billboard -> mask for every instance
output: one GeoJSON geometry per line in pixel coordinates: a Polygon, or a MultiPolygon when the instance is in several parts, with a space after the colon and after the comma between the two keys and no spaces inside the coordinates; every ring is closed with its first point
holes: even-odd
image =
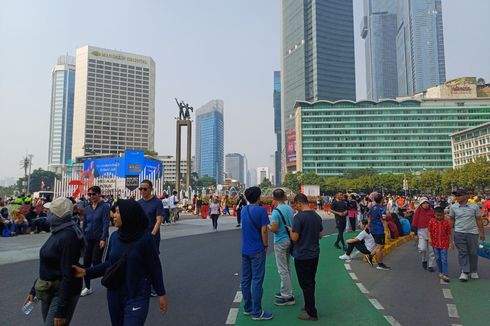
{"type": "Polygon", "coordinates": [[[89,159],[84,162],[84,174],[93,178],[104,176],[114,176],[123,178],[127,176],[131,176],[143,174],[143,177],[147,177],[155,171],[157,178],[161,176],[163,168],[161,162],[143,157],[144,153],[141,151],[126,151],[124,157],[103,158],[97,159],[89,159]]]}
{"type": "Polygon", "coordinates": [[[288,128],[286,132],[286,162],[287,166],[296,166],[296,133],[294,128],[288,128]]]}

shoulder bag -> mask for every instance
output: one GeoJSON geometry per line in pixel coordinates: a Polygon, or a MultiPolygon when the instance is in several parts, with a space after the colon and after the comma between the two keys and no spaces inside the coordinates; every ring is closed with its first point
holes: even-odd
{"type": "Polygon", "coordinates": [[[105,273],[101,280],[101,284],[108,289],[113,290],[118,288],[124,283],[125,279],[127,261],[127,257],[129,253],[134,245],[134,243],[131,243],[125,252],[116,262],[106,269],[105,273]]]}
{"type": "MultiPolygon", "coordinates": [[[[280,215],[287,233],[290,241],[290,248],[291,252],[292,252],[294,245],[294,243],[291,237],[291,235],[288,229],[287,228],[288,225],[287,224],[284,216],[281,211],[277,208],[273,209],[276,210],[279,214],[280,215]]],[[[291,225],[290,227],[292,227],[291,225]]]]}

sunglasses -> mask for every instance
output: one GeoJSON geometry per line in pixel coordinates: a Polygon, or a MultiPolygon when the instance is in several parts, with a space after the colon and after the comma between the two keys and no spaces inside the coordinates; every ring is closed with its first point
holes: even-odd
{"type": "Polygon", "coordinates": [[[146,191],[150,188],[143,187],[140,187],[139,190],[142,191],[146,191]]]}
{"type": "Polygon", "coordinates": [[[94,196],[99,194],[97,193],[89,193],[86,195],[90,196],[94,196]]]}

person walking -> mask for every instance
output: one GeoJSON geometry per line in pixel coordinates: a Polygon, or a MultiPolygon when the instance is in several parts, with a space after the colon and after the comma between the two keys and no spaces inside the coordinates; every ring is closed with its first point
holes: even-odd
{"type": "MultiPolygon", "coordinates": [[[[369,222],[368,227],[374,239],[376,246],[374,250],[374,253],[376,257],[377,264],[378,264],[376,268],[380,270],[389,270],[392,269],[383,263],[383,251],[385,243],[386,238],[385,237],[383,221],[384,221],[386,217],[386,213],[385,209],[383,205],[383,198],[382,194],[377,193],[373,195],[374,205],[369,211],[369,222]]],[[[372,259],[373,255],[367,255],[368,263],[372,266],[373,264],[372,259]]]]}
{"type": "MultiPolygon", "coordinates": [[[[83,228],[85,240],[85,249],[83,262],[83,266],[86,268],[100,264],[102,262],[102,258],[109,232],[110,216],[110,206],[101,200],[101,188],[97,186],[93,186],[88,189],[88,195],[90,199],[90,204],[84,209],[84,217],[83,228]]],[[[86,277],[85,282],[85,287],[81,293],[82,297],[92,294],[94,292],[91,288],[90,279],[86,277]]]]}
{"type": "Polygon", "coordinates": [[[173,191],[172,196],[170,196],[169,201],[170,209],[171,223],[175,224],[179,217],[178,214],[178,208],[177,206],[179,202],[179,199],[177,195],[177,191],[173,191]]]}
{"type": "Polygon", "coordinates": [[[285,204],[287,198],[283,189],[278,188],[273,191],[273,198],[276,203],[277,207],[273,209],[271,217],[270,231],[274,233],[274,250],[276,261],[277,270],[280,277],[280,292],[276,294],[275,304],[280,306],[287,305],[295,305],[295,300],[293,293],[291,278],[291,269],[290,265],[291,249],[291,238],[288,227],[292,227],[293,215],[293,211],[290,206],[285,204]]]}
{"type": "Polygon", "coordinates": [[[75,310],[80,294],[82,287],[82,280],[75,278],[72,272],[72,265],[78,264],[84,244],[82,230],[72,219],[73,204],[69,199],[63,198],[58,198],[50,203],[44,204],[49,210],[47,219],[51,226],[51,234],[41,248],[39,254],[39,277],[34,284],[24,303],[32,302],[36,296],[42,303],[42,312],[43,324],[47,326],[61,326],[69,325],[75,310]]]}
{"type": "Polygon", "coordinates": [[[168,194],[164,193],[163,196],[162,200],[163,212],[163,224],[170,224],[170,206],[169,201],[168,194]]]}
{"type": "Polygon", "coordinates": [[[351,194],[347,203],[347,216],[348,216],[351,230],[353,233],[356,229],[356,225],[358,212],[358,205],[355,194],[351,194]]]}
{"type": "Polygon", "coordinates": [[[429,242],[429,229],[428,229],[430,221],[434,218],[434,210],[430,207],[429,200],[425,197],[421,197],[419,201],[420,205],[416,210],[413,217],[412,225],[415,229],[416,238],[415,238],[418,242],[418,250],[420,254],[422,262],[422,268],[430,272],[434,272],[436,270],[434,268],[436,264],[435,258],[434,251],[432,247],[429,242]]]}
{"type": "Polygon", "coordinates": [[[244,198],[243,194],[240,194],[239,197],[238,201],[236,205],[237,224],[236,227],[240,227],[241,225],[241,212],[243,208],[243,207],[247,205],[246,199],[244,198]]]}
{"type": "Polygon", "coordinates": [[[309,320],[314,321],[318,320],[318,315],[315,302],[315,290],[316,282],[315,280],[319,258],[320,250],[319,241],[323,236],[323,232],[322,219],[314,210],[309,207],[308,198],[303,194],[297,194],[294,199],[294,204],[298,212],[294,217],[292,228],[287,228],[292,232],[291,237],[294,243],[293,255],[298,281],[303,292],[305,307],[305,312],[300,314],[298,318],[302,320],[309,320]]]}
{"type": "Polygon", "coordinates": [[[337,238],[334,245],[338,249],[342,249],[345,251],[348,249],[346,248],[343,234],[346,228],[347,203],[344,199],[344,195],[340,191],[336,195],[331,207],[330,210],[335,216],[335,221],[338,232],[337,238]],[[342,248],[341,248],[339,244],[342,244],[342,248]]]}
{"type": "Polygon", "coordinates": [[[259,187],[254,186],[246,189],[245,196],[249,203],[244,209],[242,217],[242,265],[241,269],[242,273],[241,283],[244,305],[244,315],[251,315],[253,320],[269,320],[273,318],[272,314],[262,309],[263,282],[265,275],[265,268],[266,252],[268,245],[268,236],[267,225],[269,225],[269,220],[266,209],[259,205],[261,192],[259,187]]]}
{"type": "Polygon", "coordinates": [[[439,273],[439,278],[449,283],[448,270],[448,248],[454,249],[454,245],[451,237],[452,229],[449,221],[445,219],[444,208],[439,206],[434,209],[435,218],[431,219],[428,226],[429,232],[429,243],[433,249],[437,264],[439,273]]]}
{"type": "Polygon", "coordinates": [[[218,197],[215,197],[213,201],[210,203],[208,213],[210,217],[212,220],[213,230],[217,232],[218,220],[220,213],[220,203],[218,197]]]}
{"type": "Polygon", "coordinates": [[[121,257],[125,256],[125,263],[121,265],[123,276],[120,283],[113,284],[107,290],[107,300],[112,326],[121,326],[125,325],[138,326],[144,325],[149,310],[150,294],[150,286],[154,287],[159,297],[159,308],[163,313],[167,313],[167,300],[161,265],[156,248],[154,239],[148,230],[149,221],[141,205],[132,200],[118,200],[114,208],[114,223],[118,230],[111,234],[106,262],[86,269],[74,265],[74,276],[93,279],[103,276],[108,269],[121,262],[121,257]]]}
{"type": "Polygon", "coordinates": [[[470,279],[479,279],[478,270],[478,248],[479,240],[484,241],[485,235],[481,218],[482,213],[477,204],[468,203],[469,195],[464,189],[459,189],[453,193],[457,202],[450,207],[449,215],[451,224],[454,226],[454,242],[458,252],[458,260],[461,272],[459,279],[464,282],[470,279]]]}

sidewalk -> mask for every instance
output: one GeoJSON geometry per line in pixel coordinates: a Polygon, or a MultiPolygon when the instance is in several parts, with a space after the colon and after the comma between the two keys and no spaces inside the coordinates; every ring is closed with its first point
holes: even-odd
{"type": "MultiPolygon", "coordinates": [[[[374,326],[389,325],[382,314],[377,310],[373,306],[355,284],[345,269],[343,261],[337,259],[341,252],[333,247],[335,236],[327,236],[320,241],[321,253],[316,279],[316,298],[319,320],[315,325],[353,325],[374,326]]],[[[278,292],[280,286],[280,282],[276,267],[274,254],[269,254],[266,261],[266,274],[264,284],[264,293],[262,302],[264,310],[271,311],[275,315],[272,320],[263,322],[268,325],[311,325],[311,322],[298,320],[297,315],[301,314],[300,307],[304,306],[303,296],[297,280],[293,261],[292,265],[292,275],[296,304],[292,306],[274,306],[274,294],[278,292]]],[[[235,325],[256,325],[257,322],[252,320],[249,316],[243,316],[243,306],[241,308],[235,325]]]]}

